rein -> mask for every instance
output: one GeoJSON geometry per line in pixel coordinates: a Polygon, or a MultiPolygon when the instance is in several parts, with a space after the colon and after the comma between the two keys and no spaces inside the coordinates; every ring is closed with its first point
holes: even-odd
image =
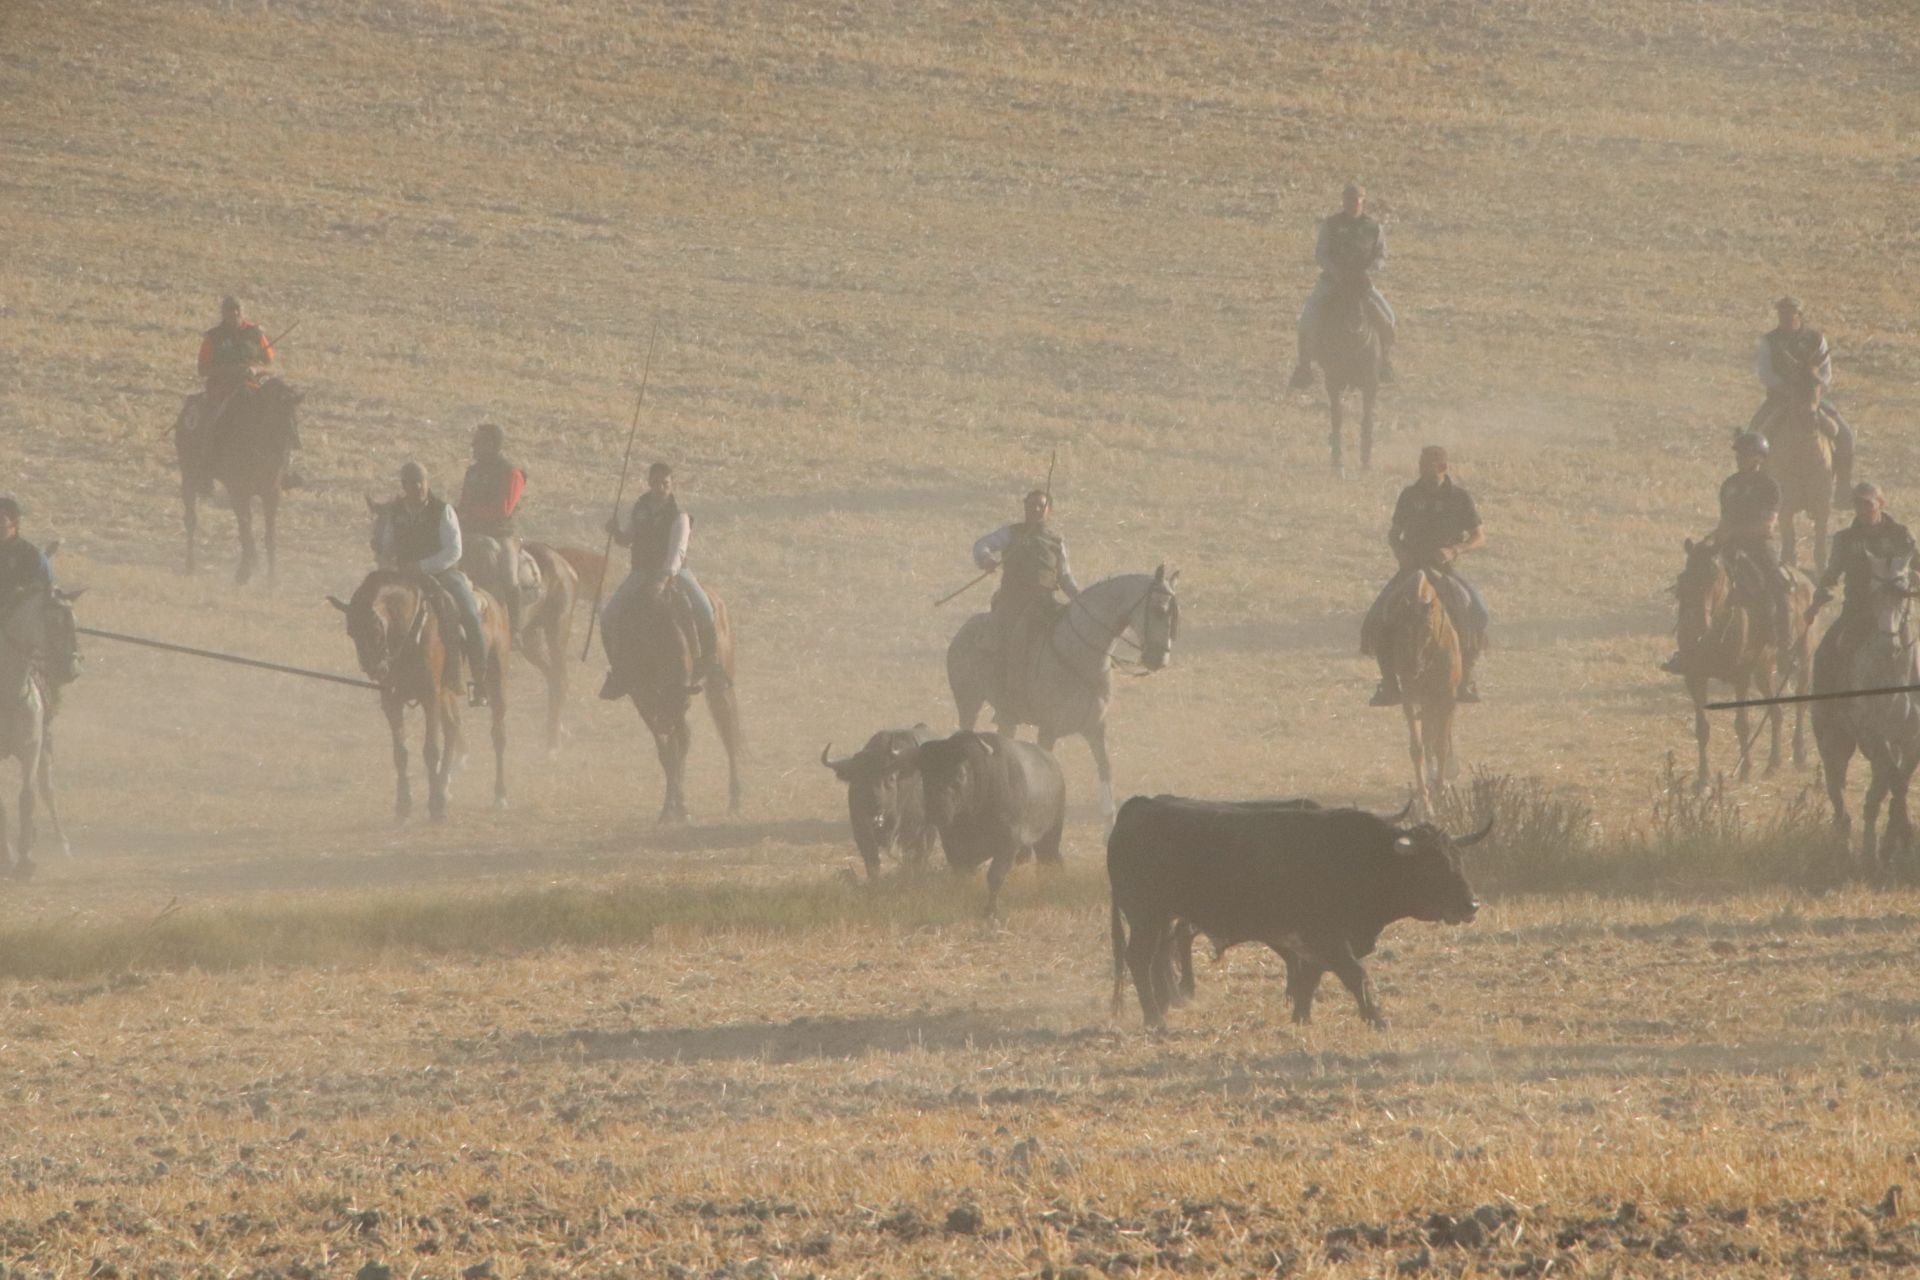
{"type": "MultiPolygon", "coordinates": [[[[1115,641],[1125,644],[1137,652],[1144,652],[1142,645],[1125,634],[1133,624],[1134,615],[1141,612],[1156,593],[1158,585],[1150,582],[1140,599],[1121,614],[1119,621],[1097,642],[1087,639],[1074,618],[1074,610],[1081,605],[1085,592],[1069,603],[1064,620],[1076,641],[1095,653],[1106,653],[1108,665],[1136,678],[1142,678],[1153,673],[1142,661],[1114,656],[1109,650],[1115,641]]],[[[1055,639],[1058,627],[1049,631],[1048,647],[1065,670],[1074,671],[1072,664],[1059,650],[1055,639]]]]}

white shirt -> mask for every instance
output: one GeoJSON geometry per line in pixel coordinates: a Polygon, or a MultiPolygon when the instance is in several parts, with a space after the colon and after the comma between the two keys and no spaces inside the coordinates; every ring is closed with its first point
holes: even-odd
{"type": "MultiPolygon", "coordinates": [[[[676,515],[670,528],[665,562],[656,571],[663,576],[670,577],[677,575],[684,566],[690,543],[691,516],[684,510],[679,510],[676,515]]],[[[630,542],[632,536],[631,519],[626,527],[622,529],[623,546],[630,542]]],[[[640,504],[636,501],[635,510],[640,504]]]]}
{"type": "MultiPolygon", "coordinates": [[[[420,572],[433,577],[454,568],[460,563],[463,547],[461,530],[452,504],[444,502],[439,531],[440,548],[436,553],[417,562],[414,567],[420,572]]],[[[388,521],[382,527],[385,535],[380,557],[383,561],[394,562],[393,546],[395,535],[392,522],[388,521]]]]}

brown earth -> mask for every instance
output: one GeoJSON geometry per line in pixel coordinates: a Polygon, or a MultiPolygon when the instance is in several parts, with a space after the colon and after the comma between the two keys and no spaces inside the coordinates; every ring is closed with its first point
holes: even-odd
{"type": "MultiPolygon", "coordinates": [[[[1756,403],[1747,355],[1777,293],[1796,292],[1833,337],[1862,464],[1909,511],[1920,347],[1913,323],[1920,38],[1905,4],[1569,3],[684,6],[636,15],[605,3],[12,4],[0,9],[0,486],[22,494],[90,623],[348,672],[353,652],[326,603],[367,569],[362,501],[411,456],[455,486],[472,426],[497,419],[532,476],[528,531],[597,546],[651,324],[663,333],[638,452],[673,459],[699,520],[695,565],[735,608],[752,754],[746,818],[726,823],[714,735],[697,730],[690,829],[657,832],[658,771],[631,711],[576,696],[561,760],[541,758],[537,681],[517,668],[509,813],[486,812],[477,756],[446,827],[393,829],[385,736],[369,695],[95,643],[61,724],[62,785],[77,852],[0,897],[0,925],[150,918],[163,908],[560,884],[812,882],[849,865],[840,799],[814,757],[886,724],[951,721],[939,656],[964,607],[927,608],[972,573],[966,550],[1060,454],[1061,517],[1081,576],[1180,566],[1185,633],[1168,672],[1122,685],[1113,714],[1119,792],[1295,793],[1397,806],[1407,770],[1399,717],[1369,710],[1356,621],[1385,572],[1384,518],[1420,443],[1446,441],[1490,531],[1470,567],[1497,612],[1496,646],[1460,737],[1469,763],[1549,780],[1616,832],[1639,818],[1691,725],[1677,681],[1662,675],[1679,538],[1707,527],[1729,435],[1756,403]],[[288,499],[278,584],[232,588],[230,518],[207,518],[214,571],[183,578],[167,427],[221,292],[242,293],[306,391],[307,489],[288,499]],[[1387,218],[1404,340],[1376,471],[1332,481],[1320,402],[1283,393],[1292,315],[1309,284],[1312,222],[1357,173],[1387,218]]],[[[1089,911],[1024,911],[1006,926],[660,938],[638,952],[376,959],[361,967],[5,984],[0,1050],[12,1120],[0,1201],[0,1264],[33,1272],[354,1272],[374,1258],[402,1273],[664,1270],[790,1275],[1202,1269],[1826,1272],[1909,1262],[1908,1213],[1862,1214],[1913,1172],[1909,894],[1506,901],[1461,932],[1399,926],[1375,968],[1398,1028],[1383,1040],[1330,995],[1310,1035],[1275,1020],[1274,965],[1240,952],[1166,1039],[1105,1015],[1104,920],[1089,911]]],[[[1070,863],[1098,862],[1090,763],[1069,741],[1070,863]]],[[[1812,781],[1799,772],[1739,792],[1761,810],[1812,781]]]]}

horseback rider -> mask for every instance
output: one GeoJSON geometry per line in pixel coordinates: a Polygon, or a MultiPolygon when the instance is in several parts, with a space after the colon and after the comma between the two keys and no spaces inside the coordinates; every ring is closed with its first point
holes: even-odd
{"type": "MultiPolygon", "coordinates": [[[[1723,482],[1719,492],[1720,523],[1703,541],[1717,549],[1735,582],[1754,602],[1765,608],[1779,671],[1784,676],[1792,664],[1795,648],[1791,598],[1792,582],[1780,563],[1773,544],[1781,501],[1780,486],[1764,467],[1770,448],[1765,436],[1751,430],[1740,433],[1732,443],[1738,469],[1723,482]]],[[[1687,674],[1678,651],[1661,666],[1672,674],[1687,674]]]]}
{"type": "Polygon", "coordinates": [[[1057,603],[1056,590],[1072,601],[1082,590],[1072,574],[1064,541],[1048,524],[1053,502],[1047,491],[1036,489],[1025,495],[1023,520],[997,529],[979,538],[973,546],[973,562],[984,572],[1000,567],[1002,579],[992,599],[985,651],[990,657],[995,675],[994,707],[1010,725],[1025,714],[1026,685],[1024,668],[1032,626],[1048,617],[1057,603]]]}
{"type": "Polygon", "coordinates": [[[607,531],[618,545],[631,547],[631,571],[601,608],[602,637],[611,666],[599,696],[614,701],[632,692],[621,658],[620,636],[624,636],[631,615],[664,602],[668,583],[677,581],[693,613],[700,647],[694,678],[720,680],[726,678],[717,657],[717,616],[711,600],[687,566],[692,520],[675,498],[672,467],[664,462],[654,462],[648,472],[648,490],[634,502],[626,528],[622,530],[617,516],[608,520],[607,531]]]}
{"type": "MultiPolygon", "coordinates": [[[[212,482],[211,463],[227,440],[240,398],[259,387],[260,378],[274,369],[277,358],[269,340],[257,324],[243,315],[240,301],[230,294],[220,300],[220,323],[204,331],[197,361],[198,376],[203,380],[203,391],[197,397],[193,442],[203,490],[209,490],[212,482]]],[[[297,487],[301,481],[291,468],[281,483],[286,487],[297,487]]],[[[295,450],[301,447],[296,427],[290,443],[295,450]]]]}
{"type": "Polygon", "coordinates": [[[494,586],[507,612],[510,634],[517,638],[523,604],[520,583],[521,543],[516,534],[515,511],[525,491],[527,479],[525,471],[504,457],[504,430],[496,424],[487,421],[476,428],[471,444],[473,459],[464,476],[456,513],[467,541],[463,552],[476,560],[475,568],[483,586],[494,586]],[[493,545],[484,552],[474,540],[481,538],[491,539],[493,545]],[[491,563],[478,563],[483,555],[491,563]]]}
{"type": "Polygon", "coordinates": [[[1319,221],[1314,258],[1322,271],[1299,318],[1297,362],[1288,382],[1292,390],[1304,390],[1312,386],[1310,344],[1323,310],[1339,288],[1362,289],[1367,320],[1378,336],[1381,352],[1380,381],[1393,381],[1391,357],[1396,321],[1389,303],[1373,284],[1370,274],[1383,268],[1386,256],[1384,232],[1378,221],[1365,213],[1365,191],[1355,182],[1344,187],[1341,210],[1319,221]]]}
{"type": "Polygon", "coordinates": [[[20,503],[10,495],[0,495],[0,602],[6,601],[23,589],[52,586],[53,578],[50,562],[40,549],[19,535],[19,525],[23,514],[20,503]]]}
{"type": "Polygon", "coordinates": [[[1820,611],[1832,600],[1835,585],[1845,585],[1840,617],[1827,631],[1815,654],[1812,684],[1816,692],[1838,691],[1850,685],[1849,660],[1872,622],[1873,559],[1920,557],[1920,549],[1909,529],[1886,516],[1884,497],[1878,486],[1864,480],[1852,488],[1855,519],[1851,525],[1834,535],[1829,560],[1804,618],[1811,628],[1820,611]]]}
{"type": "Polygon", "coordinates": [[[1749,423],[1749,430],[1767,433],[1782,413],[1810,413],[1819,430],[1831,440],[1836,496],[1850,491],[1855,443],[1852,429],[1825,398],[1832,381],[1831,349],[1823,333],[1806,325],[1801,303],[1789,295],[1775,301],[1778,324],[1756,342],[1754,370],[1767,395],[1749,423]]]}
{"type": "Polygon", "coordinates": [[[462,532],[455,508],[431,493],[427,472],[418,462],[409,461],[400,470],[401,497],[389,507],[390,516],[382,525],[382,544],[377,550],[381,561],[424,576],[443,589],[457,606],[468,664],[469,703],[476,707],[487,705],[484,682],[488,655],[487,640],[472,585],[459,566],[462,550],[462,532]]]}
{"type": "Polygon", "coordinates": [[[1378,657],[1382,677],[1369,705],[1394,707],[1403,700],[1395,675],[1375,634],[1387,603],[1422,570],[1431,570],[1441,598],[1460,641],[1462,678],[1455,701],[1470,704],[1480,701],[1473,677],[1474,665],[1483,646],[1490,614],[1477,588],[1457,571],[1457,557],[1483,547],[1486,537],[1472,497],[1450,479],[1447,451],[1440,445],[1428,445],[1420,453],[1418,480],[1404,489],[1397,500],[1387,540],[1401,568],[1377,596],[1362,625],[1362,651],[1378,657]]]}

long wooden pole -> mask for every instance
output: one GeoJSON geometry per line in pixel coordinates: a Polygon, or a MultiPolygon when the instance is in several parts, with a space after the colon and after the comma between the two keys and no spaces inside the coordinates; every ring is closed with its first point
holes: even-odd
{"type": "Polygon", "coordinates": [[[76,633],[136,645],[288,674],[355,687],[380,690],[384,687],[367,680],[281,664],[215,651],[88,627],[75,627],[76,633]]]}
{"type": "Polygon", "coordinates": [[[1853,690],[1831,691],[1805,694],[1713,702],[1704,704],[1707,710],[1724,710],[1785,705],[1852,698],[1910,693],[1920,693],[1920,685],[1900,685],[1853,690]]]}
{"type": "MultiPolygon", "coordinates": [[[[633,450],[658,336],[659,323],[656,315],[653,325],[649,345],[625,451],[603,555],[603,566],[607,566],[610,559],[633,450]]],[[[584,663],[590,654],[594,629],[603,595],[605,582],[608,575],[607,567],[603,567],[595,592],[593,607],[580,660],[584,663]]]]}

